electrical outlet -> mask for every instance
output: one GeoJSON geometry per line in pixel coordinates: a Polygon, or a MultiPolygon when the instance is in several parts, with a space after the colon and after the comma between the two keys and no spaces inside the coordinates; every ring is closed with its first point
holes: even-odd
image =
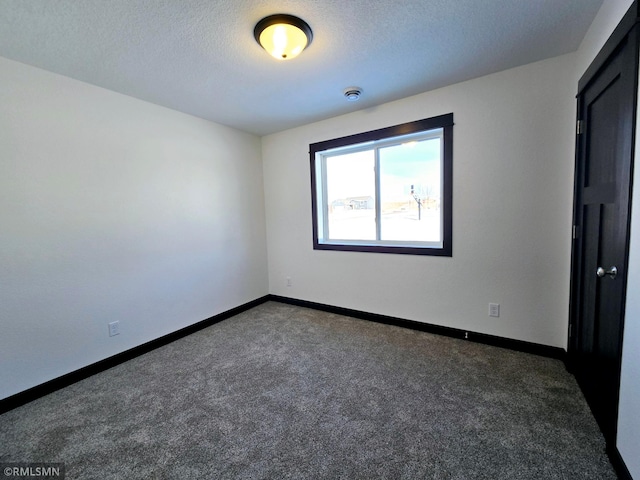
{"type": "Polygon", "coordinates": [[[120,334],[119,325],[119,321],[115,321],[108,324],[109,330],[109,336],[111,337],[120,334]]]}
{"type": "Polygon", "coordinates": [[[489,316],[492,317],[500,317],[500,304],[494,303],[489,303],[489,316]]]}
{"type": "Polygon", "coordinates": [[[292,285],[292,279],[290,277],[286,277],[285,282],[286,280],[286,285],[287,287],[291,287],[292,285]]]}

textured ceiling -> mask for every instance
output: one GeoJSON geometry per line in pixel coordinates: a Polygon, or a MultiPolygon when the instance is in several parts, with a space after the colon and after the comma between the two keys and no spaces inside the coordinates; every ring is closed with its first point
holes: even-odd
{"type": "Polygon", "coordinates": [[[604,0],[0,0],[0,56],[18,61],[246,131],[262,135],[390,101],[476,77],[576,50],[604,0]],[[309,23],[315,35],[312,45],[295,60],[280,63],[265,53],[253,38],[253,27],[262,17],[276,13],[296,14],[309,23]],[[363,88],[362,99],[356,103],[346,102],[342,95],[343,88],[354,85],[363,88]]]}

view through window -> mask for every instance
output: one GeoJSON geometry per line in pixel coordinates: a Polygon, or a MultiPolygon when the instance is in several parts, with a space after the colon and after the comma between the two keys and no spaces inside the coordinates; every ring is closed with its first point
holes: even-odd
{"type": "Polygon", "coordinates": [[[451,153],[453,115],[442,116],[311,145],[312,178],[314,205],[314,249],[328,249],[442,255],[451,255],[451,153]]]}

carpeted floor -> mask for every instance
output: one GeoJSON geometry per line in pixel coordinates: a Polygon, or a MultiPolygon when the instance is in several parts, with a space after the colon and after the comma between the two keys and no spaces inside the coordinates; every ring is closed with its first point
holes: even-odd
{"type": "Polygon", "coordinates": [[[558,479],[601,480],[617,478],[604,452],[604,441],[574,380],[560,361],[469,342],[277,303],[267,303],[0,416],[0,462],[64,462],[67,479],[315,479],[558,479]]]}

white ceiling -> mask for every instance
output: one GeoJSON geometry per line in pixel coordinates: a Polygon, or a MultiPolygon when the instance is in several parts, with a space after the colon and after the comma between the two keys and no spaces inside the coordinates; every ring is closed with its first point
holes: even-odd
{"type": "Polygon", "coordinates": [[[262,135],[360,109],[576,50],[604,0],[0,0],[0,56],[12,59],[249,132],[262,135]],[[253,28],[262,17],[276,13],[288,13],[304,18],[315,34],[310,47],[295,60],[280,62],[267,55],[253,39],[253,28]],[[343,88],[355,85],[364,89],[360,102],[347,102],[342,95],[343,88]]]}

